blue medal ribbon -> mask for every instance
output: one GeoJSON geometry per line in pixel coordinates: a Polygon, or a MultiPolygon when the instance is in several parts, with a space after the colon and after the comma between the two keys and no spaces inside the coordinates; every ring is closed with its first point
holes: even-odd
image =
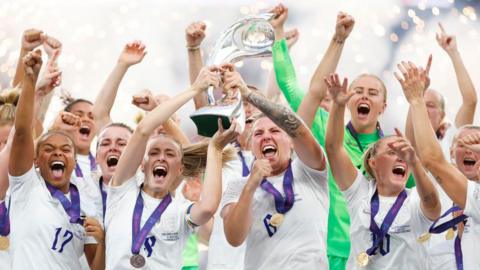
{"type": "Polygon", "coordinates": [[[237,149],[238,147],[237,155],[238,155],[240,160],[242,164],[242,176],[245,177],[249,175],[250,174],[250,170],[246,162],[246,160],[241,149],[240,143],[237,141],[235,141],[234,144],[237,149]]]}
{"type": "Polygon", "coordinates": [[[99,188],[101,193],[102,201],[103,218],[105,218],[106,206],[107,193],[103,188],[103,177],[100,177],[99,182],[99,188]]]}
{"type": "Polygon", "coordinates": [[[81,219],[80,202],[80,196],[79,192],[77,188],[74,184],[70,183],[69,192],[70,190],[71,201],[66,197],[64,193],[57,188],[45,181],[47,188],[52,196],[58,200],[61,204],[67,214],[70,218],[70,223],[77,223],[83,226],[83,219],[81,219]]]}
{"type": "Polygon", "coordinates": [[[388,212],[379,228],[374,219],[379,210],[379,200],[378,191],[377,189],[371,199],[370,231],[372,232],[372,246],[365,252],[370,256],[375,255],[378,248],[381,255],[384,256],[389,253],[390,249],[390,235],[387,233],[407,197],[407,193],[404,189],[398,196],[396,200],[388,212]],[[386,249],[384,249],[384,238],[386,241],[386,249]]]}
{"type": "Polygon", "coordinates": [[[144,206],[144,201],[141,194],[141,189],[140,189],[136,202],[132,218],[132,244],[131,251],[133,255],[138,255],[143,244],[148,234],[154,226],[160,219],[163,213],[171,202],[172,200],[170,193],[166,195],[149,217],[142,228],[140,228],[140,224],[144,206]]]}
{"type": "MultiPolygon", "coordinates": [[[[355,140],[361,152],[364,152],[364,150],[362,146],[358,137],[358,134],[354,128],[352,123],[353,122],[349,121],[346,127],[347,129],[355,140]]],[[[376,127],[379,137],[382,138],[384,137],[384,133],[380,126],[380,125],[377,121],[376,127]]]]}
{"type": "Polygon", "coordinates": [[[260,185],[263,190],[272,195],[273,195],[275,203],[275,207],[277,212],[283,214],[289,211],[293,206],[295,198],[294,199],[293,182],[293,175],[291,165],[291,161],[290,161],[287,169],[285,172],[283,182],[283,187],[285,194],[285,199],[282,195],[272,184],[265,179],[263,179],[260,185]]]}
{"type": "MultiPolygon", "coordinates": [[[[92,172],[96,171],[97,167],[96,161],[94,157],[90,152],[88,156],[89,158],[90,164],[90,168],[91,172],[92,172]]],[[[83,178],[84,176],[82,171],[78,163],[78,161],[75,168],[75,175],[80,178],[83,178]]]]}
{"type": "Polygon", "coordinates": [[[10,209],[11,198],[9,199],[8,208],[7,207],[5,201],[1,203],[0,204],[0,236],[4,236],[5,237],[9,235],[10,231],[9,208],[10,209]]]}

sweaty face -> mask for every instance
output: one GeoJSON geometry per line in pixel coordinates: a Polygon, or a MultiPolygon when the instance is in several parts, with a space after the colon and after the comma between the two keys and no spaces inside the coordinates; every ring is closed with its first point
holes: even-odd
{"type": "Polygon", "coordinates": [[[397,137],[393,136],[384,139],[380,144],[374,157],[370,159],[369,163],[375,174],[375,178],[379,187],[381,186],[384,190],[390,193],[394,193],[399,192],[404,189],[407,180],[409,176],[410,170],[406,162],[399,157],[393,150],[388,147],[388,143],[394,142],[397,137]]]}
{"type": "MultiPolygon", "coordinates": [[[[473,152],[467,148],[455,142],[451,150],[452,158],[454,158],[457,168],[469,179],[473,180],[478,179],[477,173],[480,166],[480,154],[473,152]]],[[[479,133],[479,130],[471,129],[465,129],[461,130],[457,137],[459,139],[472,134],[479,133]]]]}
{"type": "Polygon", "coordinates": [[[173,139],[163,136],[155,136],[157,137],[152,137],[148,140],[146,151],[142,165],[142,169],[145,175],[144,187],[154,192],[172,191],[180,178],[181,179],[183,169],[181,152],[180,147],[173,139]]]}
{"type": "Polygon", "coordinates": [[[424,97],[430,122],[435,132],[436,131],[438,130],[443,119],[445,115],[445,114],[441,107],[441,99],[438,93],[430,89],[425,92],[424,97]]]}
{"type": "Polygon", "coordinates": [[[0,127],[0,152],[4,148],[7,142],[9,134],[11,130],[12,126],[10,125],[4,125],[0,127]]]}
{"type": "Polygon", "coordinates": [[[96,156],[96,160],[100,167],[102,172],[102,176],[106,179],[110,179],[113,175],[116,169],[118,161],[127,143],[131,136],[130,131],[125,128],[116,126],[110,126],[112,127],[105,128],[102,132],[98,137],[98,144],[96,156]]]}
{"type": "Polygon", "coordinates": [[[73,105],[70,112],[75,115],[79,117],[81,122],[80,126],[78,130],[72,134],[76,147],[77,145],[78,151],[82,154],[87,154],[89,151],[91,143],[95,135],[95,125],[93,117],[93,113],[92,111],[93,107],[91,104],[84,102],[79,102],[73,105]]]}
{"type": "Polygon", "coordinates": [[[288,167],[288,163],[291,156],[291,152],[293,147],[291,139],[287,134],[267,117],[262,117],[256,121],[253,127],[251,143],[252,149],[251,149],[256,159],[267,159],[272,167],[272,174],[275,175],[280,173],[288,167]]]}
{"type": "Polygon", "coordinates": [[[70,182],[70,177],[76,163],[75,158],[74,146],[71,140],[67,136],[60,134],[53,134],[49,136],[38,145],[38,155],[35,161],[36,166],[38,167],[43,178],[52,185],[60,189],[66,187],[70,182]]]}
{"type": "Polygon", "coordinates": [[[350,111],[353,125],[360,129],[364,129],[370,127],[375,127],[379,117],[384,111],[386,107],[386,103],[384,101],[384,92],[381,84],[375,77],[365,76],[357,79],[352,83],[351,88],[355,93],[350,99],[347,105],[350,111]]]}

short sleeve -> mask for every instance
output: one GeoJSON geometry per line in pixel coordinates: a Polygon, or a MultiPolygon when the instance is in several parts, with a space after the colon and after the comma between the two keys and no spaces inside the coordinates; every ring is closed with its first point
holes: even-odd
{"type": "MultiPolygon", "coordinates": [[[[325,169],[321,171],[313,169],[307,166],[301,159],[297,157],[293,160],[292,165],[293,168],[296,168],[296,174],[298,173],[302,175],[295,175],[295,179],[301,179],[313,188],[318,189],[324,189],[328,188],[328,181],[327,183],[328,177],[328,166],[326,163],[325,169]]],[[[323,153],[323,148],[322,151],[323,153]]]]}
{"type": "Polygon", "coordinates": [[[410,196],[409,201],[411,213],[412,220],[412,224],[411,224],[413,232],[418,236],[427,231],[433,222],[428,219],[423,212],[421,208],[420,202],[420,198],[418,192],[416,188],[412,188],[409,195],[410,196]]]}
{"type": "Polygon", "coordinates": [[[220,203],[221,209],[222,209],[229,204],[238,202],[241,194],[245,185],[247,180],[245,179],[239,179],[237,180],[233,180],[228,183],[225,191],[222,196],[221,205],[220,203]]]}
{"type": "Polygon", "coordinates": [[[107,212],[113,208],[115,208],[128,192],[134,190],[138,190],[137,181],[137,177],[136,175],[131,178],[122,184],[123,185],[112,187],[114,186],[109,185],[107,188],[107,199],[106,204],[107,212]]]}
{"type": "Polygon", "coordinates": [[[27,198],[27,196],[23,196],[34,189],[40,183],[40,179],[33,165],[32,168],[22,175],[16,176],[8,175],[9,179],[9,186],[10,192],[14,198],[14,200],[18,200],[20,198],[27,198]],[[13,196],[16,194],[21,194],[21,196],[13,196]]]}
{"type": "Polygon", "coordinates": [[[359,206],[361,201],[363,201],[365,197],[368,197],[369,193],[369,184],[370,186],[369,180],[365,178],[365,177],[361,172],[361,171],[357,169],[357,177],[349,188],[343,191],[342,192],[346,200],[349,207],[349,208],[353,208],[355,206],[359,206]]]}
{"type": "Polygon", "coordinates": [[[480,184],[472,181],[467,181],[467,191],[466,202],[464,212],[464,214],[471,217],[477,221],[478,222],[480,222],[480,184]]]}

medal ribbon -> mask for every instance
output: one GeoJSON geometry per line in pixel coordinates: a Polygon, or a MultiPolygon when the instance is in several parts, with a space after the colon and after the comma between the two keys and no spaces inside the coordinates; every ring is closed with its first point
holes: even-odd
{"type": "Polygon", "coordinates": [[[247,166],[246,161],[246,160],[241,149],[241,147],[238,141],[235,141],[234,144],[237,149],[238,147],[237,155],[238,155],[240,160],[242,164],[242,176],[245,177],[249,175],[250,173],[249,167],[247,166]]]}
{"type": "Polygon", "coordinates": [[[80,215],[80,196],[77,188],[74,184],[70,183],[69,192],[70,190],[71,201],[66,197],[64,193],[57,188],[45,181],[47,187],[51,195],[59,201],[67,214],[70,218],[70,223],[77,223],[83,226],[83,221],[80,215]]]}
{"type": "MultiPolygon", "coordinates": [[[[364,152],[364,150],[362,146],[358,137],[358,134],[354,128],[352,123],[353,122],[349,121],[346,127],[352,136],[355,140],[361,152],[364,152]]],[[[378,133],[379,137],[382,138],[384,137],[384,133],[380,126],[381,125],[377,122],[376,128],[378,133]]]]}
{"type": "Polygon", "coordinates": [[[159,221],[163,213],[171,202],[172,200],[171,195],[167,194],[159,204],[147,220],[142,228],[140,228],[140,224],[144,206],[144,202],[140,190],[139,194],[137,198],[132,219],[132,245],[131,250],[132,254],[138,255],[143,244],[148,234],[154,226],[157,221],[159,221]]]}
{"type": "Polygon", "coordinates": [[[373,238],[373,245],[365,252],[370,256],[375,254],[378,247],[382,256],[388,254],[390,250],[390,235],[387,233],[407,197],[407,194],[405,190],[401,192],[392,206],[389,210],[382,223],[379,229],[374,219],[379,210],[379,200],[378,191],[377,189],[371,199],[370,231],[372,232],[373,238]],[[386,251],[383,246],[384,242],[384,237],[386,240],[386,251]]]}
{"type": "Polygon", "coordinates": [[[99,182],[99,186],[101,194],[102,200],[103,217],[104,218],[105,218],[106,206],[107,193],[103,188],[103,177],[100,177],[99,182]]]}
{"type": "MultiPolygon", "coordinates": [[[[461,239],[457,233],[456,239],[455,237],[454,249],[456,262],[457,270],[463,270],[463,253],[461,247],[461,239]]],[[[463,220],[464,224],[466,224],[467,220],[463,220]]]]}
{"type": "Polygon", "coordinates": [[[9,200],[8,208],[7,208],[5,201],[0,204],[0,236],[8,236],[10,232],[10,226],[9,213],[11,198],[9,200]]]}
{"type": "MultiPolygon", "coordinates": [[[[92,172],[96,171],[97,167],[96,161],[94,157],[90,152],[88,156],[89,157],[90,163],[90,168],[91,172],[92,172]]],[[[78,163],[77,162],[75,169],[75,175],[78,177],[83,178],[84,176],[82,171],[78,163]]]]}
{"type": "Polygon", "coordinates": [[[294,203],[293,180],[293,175],[291,167],[291,159],[287,169],[285,172],[283,182],[283,187],[285,194],[285,199],[282,195],[273,185],[264,178],[260,185],[263,190],[272,195],[273,195],[275,203],[275,207],[277,212],[283,214],[289,211],[292,207],[294,203]]]}

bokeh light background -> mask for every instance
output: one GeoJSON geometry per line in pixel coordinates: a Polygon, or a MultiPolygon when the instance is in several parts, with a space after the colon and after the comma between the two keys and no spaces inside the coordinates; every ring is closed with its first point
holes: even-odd
{"type": "MultiPolygon", "coordinates": [[[[0,0],[0,83],[3,88],[8,87],[15,70],[23,30],[34,27],[63,41],[63,53],[58,61],[64,74],[62,87],[68,89],[74,96],[94,100],[104,81],[112,69],[124,44],[135,39],[141,40],[146,44],[148,53],[143,61],[129,70],[120,87],[119,94],[112,112],[113,119],[133,125],[138,110],[131,104],[131,95],[140,90],[146,88],[173,96],[188,87],[187,55],[184,30],[190,22],[198,20],[206,21],[208,30],[202,49],[206,56],[223,29],[246,14],[257,13],[275,5],[278,1],[201,0],[195,1],[177,0],[173,1],[153,0],[88,0],[76,1],[54,0],[0,0]]],[[[356,25],[346,44],[338,70],[342,76],[354,77],[363,72],[371,72],[383,78],[389,91],[387,112],[382,118],[382,123],[389,134],[395,126],[403,129],[406,115],[407,103],[392,73],[395,64],[405,59],[424,66],[429,54],[433,53],[433,64],[431,72],[431,86],[444,94],[447,101],[447,115],[451,121],[461,101],[453,68],[447,54],[436,44],[435,33],[438,29],[437,23],[442,22],[448,33],[455,34],[460,52],[476,86],[480,83],[478,74],[480,50],[479,24],[476,11],[479,7],[479,1],[439,0],[434,1],[382,0],[329,0],[291,0],[282,2],[289,7],[289,17],[286,29],[299,28],[300,39],[291,52],[299,80],[304,89],[308,89],[310,79],[334,31],[336,14],[341,10],[352,14],[356,20],[356,25]]],[[[271,59],[247,61],[238,65],[247,83],[265,88],[269,72],[272,68],[271,59]]],[[[182,126],[190,134],[195,133],[194,125],[187,116],[194,109],[191,101],[179,111],[182,116],[182,126]]],[[[58,98],[54,98],[47,117],[47,123],[51,123],[54,116],[62,106],[58,98]]]]}

